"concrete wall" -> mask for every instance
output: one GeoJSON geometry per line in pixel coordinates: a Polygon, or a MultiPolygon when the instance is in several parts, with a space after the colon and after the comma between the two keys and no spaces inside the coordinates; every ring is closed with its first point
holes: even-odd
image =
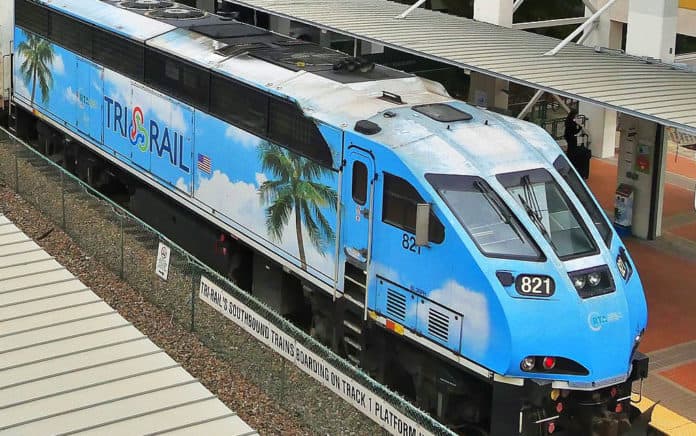
{"type": "MultiPolygon", "coordinates": [[[[696,37],[696,10],[692,9],[686,9],[692,5],[687,1],[682,0],[680,3],[681,7],[678,12],[678,16],[677,33],[686,35],[696,37]]],[[[618,0],[610,10],[610,15],[612,20],[627,23],[628,21],[629,0],[618,0]]],[[[598,2],[600,7],[605,4],[609,0],[594,0],[598,2]]],[[[661,0],[655,0],[656,2],[661,0]]]]}

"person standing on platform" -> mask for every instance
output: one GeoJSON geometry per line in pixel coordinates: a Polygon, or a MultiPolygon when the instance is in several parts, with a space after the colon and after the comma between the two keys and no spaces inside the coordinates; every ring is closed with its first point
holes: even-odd
{"type": "MultiPolygon", "coordinates": [[[[565,128],[564,137],[567,143],[567,157],[583,179],[589,179],[590,163],[592,154],[589,148],[587,147],[588,143],[586,142],[581,146],[578,145],[578,134],[583,131],[583,127],[575,121],[578,114],[577,110],[571,110],[565,121],[565,128]]],[[[587,139],[587,135],[583,134],[584,139],[587,139]]]]}
{"type": "Polygon", "coordinates": [[[567,144],[566,154],[572,162],[574,156],[577,154],[578,142],[577,134],[582,130],[582,126],[577,123],[575,119],[579,113],[574,109],[570,111],[565,120],[564,138],[567,144]]]}

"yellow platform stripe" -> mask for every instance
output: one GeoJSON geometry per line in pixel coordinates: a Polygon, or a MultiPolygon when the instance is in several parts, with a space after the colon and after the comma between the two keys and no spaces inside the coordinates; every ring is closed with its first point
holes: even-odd
{"type": "Polygon", "coordinates": [[[680,0],[679,5],[682,8],[694,10],[696,10],[696,0],[680,0]]]}
{"type": "MultiPolygon", "coordinates": [[[[655,409],[652,416],[651,426],[657,430],[669,436],[696,436],[696,424],[688,419],[658,404],[655,409]]],[[[653,401],[643,396],[642,400],[635,405],[642,411],[644,411],[655,403],[653,401]]]]}

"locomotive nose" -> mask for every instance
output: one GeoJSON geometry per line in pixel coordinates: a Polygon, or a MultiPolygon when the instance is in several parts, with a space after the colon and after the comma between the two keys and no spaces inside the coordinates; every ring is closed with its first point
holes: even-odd
{"type": "Polygon", "coordinates": [[[637,326],[632,325],[629,303],[623,292],[618,291],[607,294],[582,300],[582,308],[579,318],[582,332],[577,355],[589,370],[589,376],[595,384],[608,384],[627,376],[630,369],[630,360],[640,338],[641,329],[636,330],[637,326]]]}

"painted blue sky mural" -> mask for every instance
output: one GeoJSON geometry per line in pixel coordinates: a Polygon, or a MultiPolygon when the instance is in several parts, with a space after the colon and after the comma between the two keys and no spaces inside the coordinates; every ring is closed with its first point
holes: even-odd
{"type": "MultiPolygon", "coordinates": [[[[259,148],[265,141],[242,130],[231,126],[207,114],[196,112],[196,153],[206,155],[211,160],[212,170],[210,175],[197,169],[195,181],[195,197],[265,239],[274,241],[284,251],[299,259],[297,236],[295,229],[295,214],[294,209],[290,214],[283,232],[282,241],[277,241],[269,236],[266,224],[266,207],[259,194],[260,186],[268,180],[272,180],[273,176],[262,169],[259,157],[259,148]]],[[[323,254],[311,241],[307,229],[303,226],[304,247],[308,265],[328,277],[334,277],[335,241],[327,241],[323,248],[323,254]]],[[[314,180],[318,183],[331,187],[335,191],[337,184],[337,174],[329,171],[314,180]]],[[[332,229],[336,229],[336,208],[326,207],[319,208],[332,229]]]]}
{"type": "MultiPolygon", "coordinates": [[[[169,189],[177,189],[189,194],[224,217],[233,226],[242,226],[266,241],[267,245],[290,256],[293,263],[301,267],[299,244],[301,240],[308,270],[321,273],[328,279],[335,277],[335,257],[337,172],[321,171],[307,176],[319,187],[324,186],[333,200],[308,205],[302,217],[321,217],[324,228],[330,229],[318,240],[316,232],[309,231],[319,220],[303,220],[301,239],[297,237],[295,208],[290,208],[275,235],[270,234],[267,224],[267,211],[274,199],[262,199],[259,192],[263,183],[276,177],[262,168],[260,148],[266,141],[150,89],[119,74],[106,70],[51,43],[53,55],[50,67],[52,83],[46,100],[37,86],[35,101],[58,119],[78,127],[78,133],[96,143],[99,147],[123,161],[151,172],[169,189]]],[[[31,98],[31,84],[17,79],[15,92],[29,102],[31,98]]],[[[16,30],[16,46],[27,40],[27,34],[21,30],[16,30]]],[[[20,65],[24,58],[18,57],[16,65],[20,65]]]]}

